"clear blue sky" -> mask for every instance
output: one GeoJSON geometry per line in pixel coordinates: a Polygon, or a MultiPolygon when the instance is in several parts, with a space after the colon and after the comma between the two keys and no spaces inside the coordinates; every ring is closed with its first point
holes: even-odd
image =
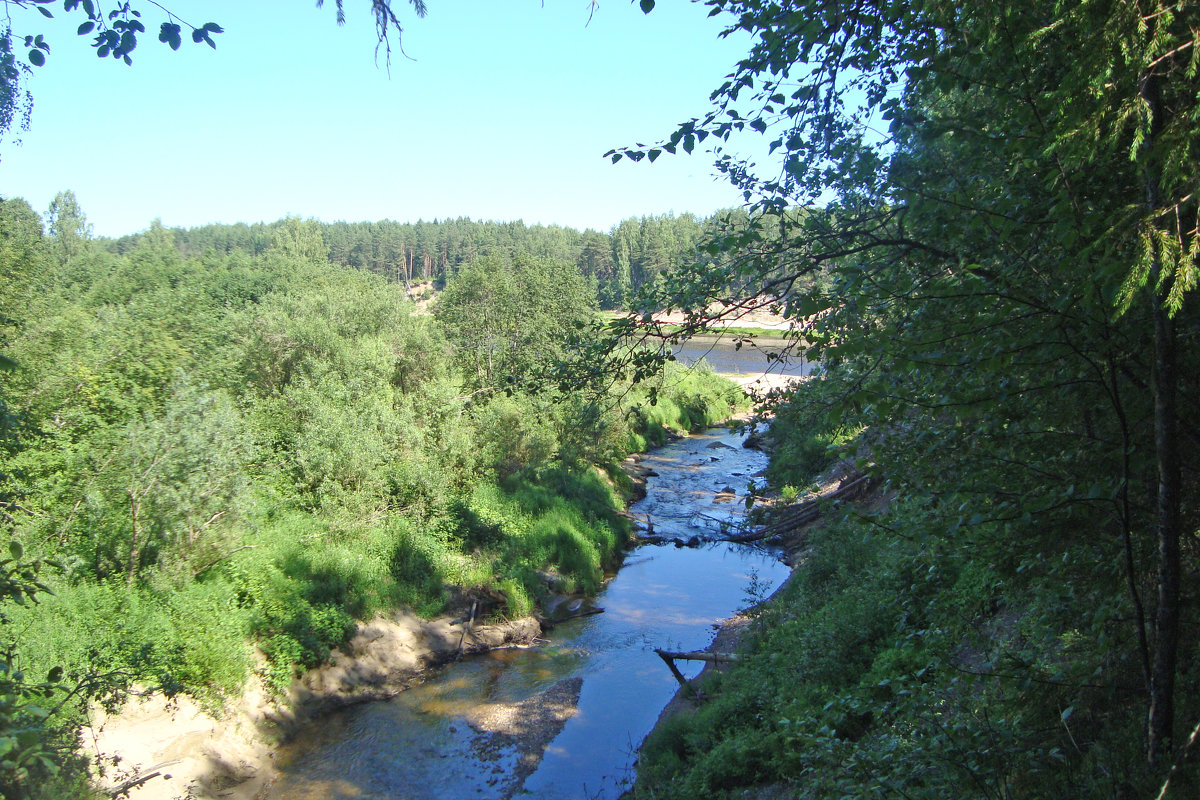
{"type": "Polygon", "coordinates": [[[747,48],[747,39],[717,39],[723,21],[707,18],[707,7],[680,0],[662,0],[648,17],[627,0],[602,0],[589,26],[586,0],[429,0],[430,14],[417,20],[405,0],[394,3],[405,22],[404,48],[414,61],[394,52],[390,73],[374,59],[375,33],[368,0],[345,0],[348,24],[336,27],[333,0],[317,10],[311,0],[166,0],[162,3],[193,24],[215,21],[224,26],[215,51],[186,39],[177,53],[156,41],[162,12],[143,2],[147,29],[131,66],[98,58],[75,29],[83,18],[53,5],[58,20],[13,10],[13,33],[44,33],[53,51],[29,83],[34,97],[33,121],[18,147],[6,140],[0,151],[0,196],[25,198],[42,213],[58,190],[73,189],[97,234],[115,236],[144,229],[155,216],[170,226],[274,220],[289,214],[325,220],[418,220],[459,216],[607,229],[624,217],[671,212],[704,214],[740,203],[740,195],[715,175],[708,153],[613,165],[601,155],[614,146],[651,141],[671,132],[673,124],[707,110],[708,96],[747,48]]]}

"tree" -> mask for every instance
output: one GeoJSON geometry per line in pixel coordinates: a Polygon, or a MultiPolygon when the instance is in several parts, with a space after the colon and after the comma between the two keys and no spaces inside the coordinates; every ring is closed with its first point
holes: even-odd
{"type": "Polygon", "coordinates": [[[460,270],[438,299],[433,314],[455,346],[469,385],[477,389],[497,389],[546,375],[551,365],[564,355],[564,348],[571,335],[592,321],[596,303],[594,292],[572,263],[539,259],[519,254],[510,260],[494,256],[479,259],[460,270]]]}
{"type": "Polygon", "coordinates": [[[299,261],[321,263],[328,261],[329,249],[325,244],[321,224],[315,219],[303,220],[298,217],[288,216],[273,233],[273,248],[286,257],[299,261]]]}
{"type": "Polygon", "coordinates": [[[25,200],[17,198],[0,201],[0,274],[3,278],[3,289],[0,293],[0,345],[5,345],[9,329],[26,308],[45,267],[47,254],[41,219],[25,200]]]}
{"type": "Polygon", "coordinates": [[[1193,189],[1200,157],[1191,120],[1198,109],[1197,48],[1200,8],[1189,2],[946,3],[708,0],[713,13],[731,15],[727,33],[750,32],[755,44],[713,95],[713,109],[682,124],[656,146],[615,149],[610,157],[652,160],[711,141],[721,169],[749,200],[753,223],[710,242],[709,251],[728,256],[713,269],[673,274],[660,302],[691,307],[693,323],[704,325],[709,299],[783,308],[811,349],[842,381],[841,401],[865,412],[880,432],[875,457],[915,489],[946,499],[941,518],[977,544],[987,531],[987,554],[999,564],[1050,556],[1075,557],[1095,544],[1106,559],[1091,575],[1071,575],[1096,602],[1108,594],[1107,569],[1119,566],[1125,577],[1124,615],[1132,643],[1120,656],[1143,676],[1147,759],[1161,765],[1178,739],[1174,714],[1179,653],[1193,646],[1180,575],[1195,566],[1179,545],[1182,532],[1196,529],[1194,443],[1200,441],[1193,405],[1179,405],[1196,391],[1196,354],[1178,345],[1200,331],[1194,302],[1200,211],[1193,189]],[[730,150],[739,134],[765,135],[777,160],[761,172],[730,150]],[[1082,519],[1114,536],[1093,544],[1064,535],[1082,519]],[[804,284],[825,269],[834,276],[832,288],[804,284]]]}
{"type": "Polygon", "coordinates": [[[52,248],[61,265],[65,265],[81,253],[92,235],[92,227],[87,221],[74,193],[70,190],[57,193],[47,210],[46,221],[49,236],[52,241],[52,248]]]}

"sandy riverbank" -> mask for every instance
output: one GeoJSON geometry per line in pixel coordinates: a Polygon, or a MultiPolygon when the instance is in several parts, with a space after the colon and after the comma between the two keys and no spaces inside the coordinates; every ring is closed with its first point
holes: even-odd
{"type": "MultiPolygon", "coordinates": [[[[531,644],[542,631],[537,619],[526,618],[495,625],[475,625],[465,634],[461,623],[449,616],[426,621],[403,609],[360,625],[355,635],[342,650],[334,652],[328,665],[304,674],[292,683],[285,703],[272,698],[257,675],[251,677],[245,691],[215,715],[186,695],[169,700],[160,694],[131,700],[119,714],[110,717],[99,712],[83,739],[84,748],[105,767],[101,785],[109,791],[145,778],[128,790],[131,800],[176,800],[180,798],[230,798],[234,800],[261,800],[279,774],[274,763],[275,748],[306,723],[332,711],[351,704],[388,698],[422,680],[427,669],[466,655],[506,646],[531,644]]],[[[509,708],[499,704],[479,709],[470,724],[489,740],[518,747],[523,775],[533,770],[550,740],[574,712],[579,686],[567,682],[544,695],[509,708]]],[[[637,474],[636,459],[626,467],[637,474]]]]}
{"type": "Polygon", "coordinates": [[[455,658],[500,647],[531,644],[542,630],[536,619],[525,618],[493,625],[474,625],[467,631],[450,616],[427,621],[404,609],[361,625],[344,649],[334,652],[328,665],[308,672],[291,684],[285,704],[272,699],[257,676],[252,676],[244,693],[215,715],[190,698],[182,695],[170,700],[159,694],[132,699],[118,715],[97,714],[92,729],[85,731],[82,745],[105,767],[101,785],[111,791],[124,784],[146,778],[128,791],[130,800],[175,800],[179,798],[224,798],[228,800],[256,800],[264,796],[277,774],[273,758],[276,743],[287,738],[306,722],[350,704],[388,698],[421,680],[425,671],[455,658]]]}
{"type": "Polygon", "coordinates": [[[765,372],[758,374],[735,374],[719,373],[724,377],[738,384],[744,390],[754,395],[760,395],[794,386],[805,380],[807,376],[785,375],[772,372],[765,372]]]}

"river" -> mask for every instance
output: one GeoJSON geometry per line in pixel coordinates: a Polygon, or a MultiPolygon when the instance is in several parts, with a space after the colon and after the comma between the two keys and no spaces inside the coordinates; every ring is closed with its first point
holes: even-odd
{"type": "MultiPolygon", "coordinates": [[[[771,552],[711,541],[694,548],[651,542],[630,550],[619,573],[607,583],[596,602],[605,612],[561,624],[548,634],[546,644],[533,648],[497,651],[444,669],[391,700],[355,707],[319,720],[278,753],[282,774],[269,795],[277,800],[340,798],[408,800],[431,798],[617,798],[631,781],[637,748],[678,686],[653,649],[695,650],[710,643],[715,625],[785,579],[788,571],[771,552]],[[530,730],[544,723],[548,705],[570,718],[549,724],[549,745],[529,749],[530,730]]],[[[632,513],[653,523],[654,534],[666,540],[716,537],[723,522],[741,519],[747,482],[767,465],[765,455],[741,447],[741,438],[721,428],[666,445],[642,462],[652,470],[646,498],[633,506],[632,513]]],[[[681,662],[682,672],[692,678],[700,665],[681,662]]]]}
{"type": "Polygon", "coordinates": [[[808,376],[816,366],[803,358],[803,348],[796,352],[795,344],[772,338],[760,338],[750,342],[744,342],[739,348],[730,336],[696,336],[672,348],[678,362],[691,365],[703,358],[716,372],[732,376],[756,376],[764,374],[790,376],[808,376]]]}

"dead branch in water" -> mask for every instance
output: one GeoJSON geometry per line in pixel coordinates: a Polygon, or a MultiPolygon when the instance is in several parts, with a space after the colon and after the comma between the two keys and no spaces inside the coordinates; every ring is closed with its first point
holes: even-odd
{"type": "Polygon", "coordinates": [[[690,695],[695,696],[696,692],[687,681],[674,663],[676,659],[685,660],[702,661],[714,664],[732,662],[739,660],[738,653],[712,653],[704,651],[692,651],[688,652],[668,651],[656,648],[654,652],[662,659],[684,691],[690,695]]]}
{"type": "Polygon", "coordinates": [[[854,499],[869,489],[870,476],[863,475],[845,484],[833,493],[789,506],[776,512],[769,523],[754,531],[744,534],[738,534],[728,537],[729,541],[739,543],[756,542],[793,532],[797,529],[815,521],[820,517],[825,504],[854,499]]]}

